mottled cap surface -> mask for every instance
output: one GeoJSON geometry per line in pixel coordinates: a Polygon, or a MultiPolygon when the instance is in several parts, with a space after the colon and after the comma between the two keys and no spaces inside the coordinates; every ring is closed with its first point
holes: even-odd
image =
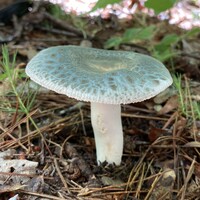
{"type": "Polygon", "coordinates": [[[172,84],[172,79],[170,74],[162,63],[151,57],[145,55],[132,52],[122,51],[117,51],[105,50],[75,46],[58,46],[54,47],[51,47],[41,51],[27,64],[26,71],[27,75],[34,81],[42,86],[54,91],[82,101],[96,102],[110,104],[125,104],[135,102],[139,102],[152,97],[164,90],[172,84]]]}

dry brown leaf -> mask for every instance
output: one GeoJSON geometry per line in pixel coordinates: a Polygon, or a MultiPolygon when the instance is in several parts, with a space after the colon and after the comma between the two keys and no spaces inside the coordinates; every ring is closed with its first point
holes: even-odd
{"type": "Polygon", "coordinates": [[[42,192],[44,188],[44,177],[42,176],[37,176],[39,177],[34,178],[36,177],[33,178],[27,183],[25,188],[24,189],[24,190],[38,193],[42,193],[42,192]]]}
{"type": "Polygon", "coordinates": [[[24,56],[24,57],[28,57],[29,60],[33,57],[38,53],[35,48],[31,46],[27,47],[27,46],[26,44],[23,48],[23,46],[20,48],[18,48],[18,54],[24,56]]]}
{"type": "Polygon", "coordinates": [[[122,183],[123,185],[124,183],[122,180],[118,179],[114,179],[107,176],[103,176],[102,175],[101,180],[104,186],[113,185],[116,187],[121,187],[122,183]]]}
{"type": "Polygon", "coordinates": [[[154,103],[159,104],[161,104],[167,101],[170,97],[174,95],[176,91],[171,87],[168,88],[159,94],[155,97],[153,99],[154,103]]]}
{"type": "Polygon", "coordinates": [[[166,133],[166,131],[162,129],[151,126],[149,132],[148,137],[151,142],[154,142],[157,138],[161,136],[165,133],[166,133]]]}
{"type": "Polygon", "coordinates": [[[179,96],[175,95],[171,97],[166,103],[163,107],[158,113],[160,115],[162,115],[168,113],[172,111],[178,107],[178,97],[179,96]]]}
{"type": "Polygon", "coordinates": [[[171,189],[173,188],[176,177],[176,175],[175,170],[167,168],[169,169],[165,169],[165,170],[160,178],[156,184],[156,185],[149,199],[151,200],[155,200],[162,199],[168,200],[172,199],[172,193],[171,189]]]}
{"type": "Polygon", "coordinates": [[[4,181],[12,180],[13,185],[14,184],[17,183],[26,183],[31,178],[28,176],[36,174],[36,168],[38,164],[38,162],[37,162],[26,160],[15,159],[11,160],[5,160],[1,159],[0,162],[0,182],[4,183],[4,181]]]}
{"type": "Polygon", "coordinates": [[[11,192],[21,189],[23,189],[25,186],[18,183],[11,185],[1,185],[0,188],[0,194],[3,193],[7,192],[11,192]]]}
{"type": "Polygon", "coordinates": [[[2,99],[4,95],[11,91],[11,85],[9,80],[8,79],[7,77],[1,84],[0,82],[0,95],[2,99]]]}
{"type": "Polygon", "coordinates": [[[15,153],[16,155],[16,150],[14,149],[9,149],[3,152],[0,152],[0,160],[3,159],[9,159],[13,157],[14,155],[15,153]]]}

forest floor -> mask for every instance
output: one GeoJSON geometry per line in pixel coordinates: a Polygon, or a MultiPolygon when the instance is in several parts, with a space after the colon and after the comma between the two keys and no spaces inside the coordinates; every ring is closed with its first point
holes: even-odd
{"type": "Polygon", "coordinates": [[[112,13],[107,18],[70,15],[64,15],[57,7],[48,5],[38,5],[33,12],[27,13],[20,18],[14,17],[12,23],[8,15],[5,24],[0,26],[0,41],[2,45],[0,57],[0,170],[0,200],[7,200],[17,194],[19,199],[43,199],[62,200],[66,199],[89,200],[111,199],[142,200],[172,200],[200,200],[200,194],[200,55],[200,32],[198,28],[186,31],[165,21],[161,21],[138,11],[130,18],[120,19],[112,13]],[[118,166],[102,163],[99,167],[96,162],[95,145],[90,116],[90,104],[72,99],[37,86],[26,75],[24,70],[29,60],[41,50],[55,45],[79,45],[84,42],[96,48],[118,49],[137,52],[153,56],[162,61],[174,77],[174,84],[163,93],[149,100],[137,104],[122,105],[122,117],[124,136],[124,148],[122,164],[118,166]]]}

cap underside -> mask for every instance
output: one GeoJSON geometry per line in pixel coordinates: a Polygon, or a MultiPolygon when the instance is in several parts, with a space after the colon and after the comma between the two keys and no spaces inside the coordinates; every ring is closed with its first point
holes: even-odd
{"type": "Polygon", "coordinates": [[[26,71],[27,75],[34,81],[42,86],[54,91],[82,101],[86,101],[110,104],[125,104],[135,102],[139,102],[152,97],[164,90],[170,85],[172,84],[172,79],[170,74],[162,63],[151,57],[136,53],[124,51],[117,51],[105,50],[75,46],[58,46],[54,47],[51,47],[41,51],[27,64],[26,71]]]}

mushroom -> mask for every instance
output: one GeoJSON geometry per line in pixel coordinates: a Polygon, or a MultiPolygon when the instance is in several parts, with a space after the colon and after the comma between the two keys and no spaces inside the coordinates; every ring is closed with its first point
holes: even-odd
{"type": "Polygon", "coordinates": [[[121,117],[121,108],[120,104],[126,104],[143,101],[152,97],[160,93],[173,83],[170,73],[161,62],[149,56],[137,53],[124,51],[104,50],[70,45],[68,46],[61,46],[51,47],[41,51],[27,64],[26,71],[27,75],[34,81],[42,86],[54,91],[82,101],[91,102],[91,120],[95,138],[97,161],[99,164],[105,161],[119,165],[121,162],[123,150],[123,135],[121,117]]]}

